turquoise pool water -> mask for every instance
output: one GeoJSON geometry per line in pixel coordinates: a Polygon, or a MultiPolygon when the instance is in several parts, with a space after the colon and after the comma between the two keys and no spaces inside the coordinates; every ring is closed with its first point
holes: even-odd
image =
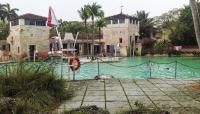
{"type": "MultiPolygon", "coordinates": [[[[131,58],[122,58],[119,62],[113,63],[99,63],[99,74],[111,75],[117,78],[140,79],[145,79],[150,77],[155,78],[174,78],[175,76],[178,78],[200,78],[200,58],[198,57],[133,57],[131,58]],[[176,64],[175,60],[176,61],[178,62],[176,64]]],[[[75,78],[78,79],[94,79],[94,77],[98,75],[98,64],[96,63],[86,63],[88,64],[81,65],[81,66],[80,70],[75,73],[75,78]]],[[[63,73],[65,78],[67,78],[67,72],[69,71],[65,67],[63,73]]],[[[56,72],[59,73],[60,69],[58,66],[56,72]]],[[[72,79],[72,75],[71,74],[70,79],[72,79]]]]}

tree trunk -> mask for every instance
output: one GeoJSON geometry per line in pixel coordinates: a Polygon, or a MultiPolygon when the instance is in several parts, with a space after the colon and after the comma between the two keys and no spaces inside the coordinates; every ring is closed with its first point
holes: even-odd
{"type": "Polygon", "coordinates": [[[92,60],[94,60],[94,17],[92,17],[92,30],[93,28],[92,33],[92,60]]]}
{"type": "Polygon", "coordinates": [[[87,20],[84,21],[85,27],[85,33],[87,40],[86,46],[87,44],[86,48],[87,52],[87,57],[89,55],[89,51],[88,42],[88,36],[87,32],[88,34],[87,27],[87,20]]]}
{"type": "Polygon", "coordinates": [[[99,27],[99,44],[101,40],[100,41],[101,33],[101,27],[99,27]]]}
{"type": "Polygon", "coordinates": [[[198,11],[197,2],[194,0],[190,0],[190,5],[192,12],[193,19],[195,31],[196,37],[196,39],[200,50],[200,22],[199,18],[200,20],[198,11]]]}

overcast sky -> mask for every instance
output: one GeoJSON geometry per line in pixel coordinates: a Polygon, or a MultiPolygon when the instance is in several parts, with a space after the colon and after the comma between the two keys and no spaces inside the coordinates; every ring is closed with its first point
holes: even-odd
{"type": "Polygon", "coordinates": [[[109,16],[120,13],[120,6],[124,5],[123,9],[123,13],[131,15],[135,14],[137,10],[144,10],[148,12],[149,12],[151,17],[158,16],[165,12],[174,8],[179,8],[184,6],[185,5],[189,4],[189,0],[0,0],[0,3],[7,3],[11,4],[11,7],[15,7],[21,10],[17,13],[20,15],[26,13],[31,13],[40,15],[45,16],[47,17],[48,13],[48,6],[52,6],[56,15],[58,19],[62,18],[64,20],[71,21],[80,20],[79,16],[77,12],[83,5],[87,4],[91,4],[94,2],[96,2],[101,5],[105,13],[105,16],[109,16]]]}

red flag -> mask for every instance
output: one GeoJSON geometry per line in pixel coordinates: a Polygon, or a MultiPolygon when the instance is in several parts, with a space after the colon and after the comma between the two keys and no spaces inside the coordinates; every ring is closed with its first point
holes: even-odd
{"type": "Polygon", "coordinates": [[[53,7],[49,7],[49,11],[47,25],[50,27],[58,27],[58,25],[59,25],[54,12],[52,8],[53,7]]]}

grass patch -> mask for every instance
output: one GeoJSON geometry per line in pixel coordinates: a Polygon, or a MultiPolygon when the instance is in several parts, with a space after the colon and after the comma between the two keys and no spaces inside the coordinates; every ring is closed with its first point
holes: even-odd
{"type": "Polygon", "coordinates": [[[40,62],[41,63],[34,63],[21,62],[17,63],[13,63],[2,67],[6,67],[5,71],[1,69],[0,75],[0,113],[2,113],[7,111],[13,112],[16,114],[23,114],[38,113],[47,111],[55,109],[62,101],[68,99],[72,96],[72,92],[68,91],[70,90],[65,89],[65,85],[66,83],[63,79],[58,79],[56,75],[52,73],[52,70],[49,64],[40,62]],[[14,100],[14,103],[9,107],[11,100],[10,99],[14,100]],[[7,106],[2,107],[1,105],[5,105],[6,104],[7,106]]]}
{"type": "Polygon", "coordinates": [[[138,101],[136,101],[134,105],[136,106],[136,109],[125,111],[117,113],[120,114],[169,114],[169,112],[165,111],[162,110],[158,108],[152,109],[148,109],[148,108],[144,106],[144,104],[138,101]]]}
{"type": "Polygon", "coordinates": [[[89,106],[83,107],[68,111],[66,111],[62,114],[111,114],[109,112],[102,109],[103,108],[98,108],[98,107],[94,105],[95,106],[89,106]]]}

